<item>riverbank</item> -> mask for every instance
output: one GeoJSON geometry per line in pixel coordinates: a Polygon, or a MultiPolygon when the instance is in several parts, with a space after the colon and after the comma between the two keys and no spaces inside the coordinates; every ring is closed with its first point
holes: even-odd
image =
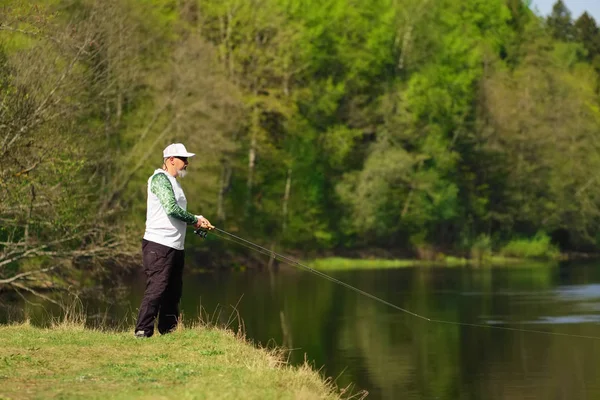
{"type": "MultiPolygon", "coordinates": [[[[530,238],[518,238],[502,243],[496,243],[488,236],[481,236],[465,249],[440,248],[430,245],[424,245],[413,248],[342,248],[304,253],[292,250],[287,251],[272,249],[283,253],[287,257],[297,260],[315,269],[324,270],[373,269],[431,266],[466,267],[556,265],[557,262],[569,260],[574,257],[581,257],[580,253],[562,253],[549,236],[543,233],[539,233],[530,238]]],[[[196,258],[206,265],[216,265],[220,268],[262,268],[266,265],[264,253],[237,253],[216,257],[208,251],[196,258]]]]}
{"type": "Polygon", "coordinates": [[[65,398],[97,398],[130,399],[159,398],[166,399],[219,398],[270,399],[340,399],[331,385],[309,366],[293,367],[286,364],[280,352],[255,348],[240,336],[228,330],[201,327],[181,329],[171,334],[144,339],[135,339],[130,332],[107,332],[86,329],[80,324],[62,324],[49,329],[40,329],[26,323],[0,327],[0,399],[65,398]]]}
{"type": "MultiPolygon", "coordinates": [[[[289,260],[295,260],[314,269],[321,270],[383,269],[390,268],[421,267],[443,266],[450,267],[528,266],[554,265],[560,261],[566,261],[572,259],[571,254],[564,253],[536,254],[532,256],[524,252],[509,255],[501,254],[485,254],[480,256],[476,254],[471,257],[463,257],[449,254],[437,253],[429,253],[421,256],[409,253],[394,253],[380,249],[362,249],[349,252],[329,252],[318,254],[307,254],[291,251],[279,250],[279,253],[289,260]]],[[[211,268],[202,267],[197,270],[207,271],[217,269],[232,269],[236,270],[255,269],[264,269],[270,264],[269,257],[263,254],[250,252],[250,253],[217,255],[206,252],[191,255],[194,265],[207,266],[211,268]]],[[[282,265],[288,263],[282,260],[274,262],[282,265]]]]}
{"type": "Polygon", "coordinates": [[[338,257],[329,257],[321,258],[310,261],[307,265],[318,270],[341,270],[364,269],[380,269],[393,268],[416,267],[446,266],[447,267],[464,267],[469,266],[474,267],[497,266],[515,266],[522,265],[533,266],[552,265],[557,262],[554,260],[537,260],[522,258],[515,258],[500,256],[494,256],[481,260],[447,256],[434,260],[408,259],[380,259],[376,258],[370,259],[365,259],[338,257]]]}

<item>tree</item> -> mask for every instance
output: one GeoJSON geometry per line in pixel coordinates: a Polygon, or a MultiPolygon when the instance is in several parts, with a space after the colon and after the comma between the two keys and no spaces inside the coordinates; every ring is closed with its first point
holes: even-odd
{"type": "Polygon", "coordinates": [[[600,55],[600,30],[597,25],[595,20],[585,11],[577,20],[574,26],[577,40],[582,43],[588,52],[588,60],[591,60],[598,55],[600,55]]]}
{"type": "MultiPolygon", "coordinates": [[[[41,276],[53,272],[52,276],[62,276],[64,280],[73,271],[67,267],[71,261],[79,257],[111,257],[116,246],[123,243],[118,225],[103,224],[109,220],[110,212],[99,220],[95,214],[98,208],[98,196],[90,196],[91,189],[100,182],[100,175],[94,173],[99,166],[95,148],[86,145],[97,140],[99,131],[78,125],[77,121],[94,107],[84,103],[87,92],[85,71],[81,68],[84,57],[91,52],[93,35],[88,30],[80,29],[81,36],[49,23],[37,32],[35,24],[26,19],[21,21],[24,28],[15,29],[10,20],[5,22],[0,44],[5,46],[16,42],[18,50],[9,52],[0,47],[0,85],[2,92],[0,103],[0,124],[3,128],[0,154],[4,161],[0,167],[0,213],[2,220],[0,239],[2,246],[0,253],[0,285],[32,291],[41,276]],[[22,41],[11,41],[15,36],[22,41]]],[[[125,255],[128,250],[124,245],[121,249],[125,255]]]]}
{"type": "Polygon", "coordinates": [[[548,45],[548,38],[529,29],[531,40],[520,65],[512,71],[496,65],[493,73],[484,79],[483,86],[485,100],[482,104],[487,120],[484,139],[486,151],[497,163],[489,166],[488,175],[500,177],[499,184],[490,200],[489,211],[493,225],[508,235],[521,232],[532,235],[538,230],[553,231],[559,229],[568,229],[577,244],[594,243],[594,229],[599,213],[598,191],[592,183],[597,179],[598,162],[596,132],[600,116],[596,104],[597,75],[588,66],[577,62],[580,44],[571,43],[553,47],[548,45]]]}
{"type": "Polygon", "coordinates": [[[576,37],[579,42],[582,43],[587,52],[586,57],[587,61],[591,63],[600,76],[600,30],[597,25],[595,20],[585,11],[575,23],[575,27],[576,37]]]}
{"type": "Polygon", "coordinates": [[[460,200],[460,176],[463,169],[472,167],[460,164],[462,153],[466,157],[471,150],[468,144],[473,115],[472,106],[476,93],[476,84],[490,55],[498,54],[503,46],[501,33],[507,30],[507,24],[510,14],[502,2],[471,2],[466,6],[448,2],[436,3],[426,23],[432,44],[432,56],[411,75],[405,84],[399,81],[386,96],[384,122],[378,129],[377,143],[373,145],[361,171],[347,175],[340,189],[343,197],[353,209],[352,218],[376,240],[382,240],[388,245],[412,235],[414,243],[451,241],[449,233],[455,225],[467,226],[460,200]]]}
{"type": "Polygon", "coordinates": [[[139,13],[130,7],[133,3],[119,1],[98,3],[83,1],[63,4],[68,12],[54,14],[52,7],[40,11],[43,17],[29,15],[3,21],[0,42],[11,49],[0,51],[0,124],[3,128],[0,151],[5,162],[0,168],[0,215],[3,221],[0,231],[0,284],[35,291],[35,277],[51,278],[61,276],[63,283],[78,272],[72,267],[84,258],[88,265],[104,267],[95,261],[113,259],[125,260],[137,251],[137,242],[143,230],[144,183],[149,173],[160,164],[160,151],[166,142],[184,139],[189,146],[201,148],[205,154],[201,158],[206,171],[202,185],[202,203],[207,206],[216,203],[216,185],[211,185],[211,175],[219,164],[220,154],[235,148],[228,133],[235,129],[236,102],[231,94],[236,92],[214,66],[214,49],[197,34],[181,35],[172,47],[162,31],[161,15],[139,13]],[[146,46],[148,30],[152,39],[162,46],[146,46]],[[152,57],[159,55],[166,60],[157,65],[152,57]]]}
{"type": "Polygon", "coordinates": [[[551,13],[547,18],[546,22],[552,37],[558,40],[565,41],[572,41],[575,37],[575,33],[571,13],[562,0],[558,0],[554,5],[551,13]]]}

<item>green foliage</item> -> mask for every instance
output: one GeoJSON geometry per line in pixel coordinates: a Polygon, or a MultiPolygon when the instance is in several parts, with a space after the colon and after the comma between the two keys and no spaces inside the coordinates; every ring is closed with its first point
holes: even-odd
{"type": "Polygon", "coordinates": [[[559,258],[560,252],[558,248],[552,244],[549,236],[542,232],[538,232],[533,238],[527,239],[515,239],[510,241],[501,249],[500,253],[505,256],[511,257],[541,259],[554,260],[559,258]]]}
{"type": "MultiPolygon", "coordinates": [[[[81,237],[82,246],[105,245],[118,237],[123,244],[135,246],[144,229],[146,179],[161,162],[160,151],[168,142],[181,141],[200,155],[190,163],[190,176],[183,182],[191,212],[204,214],[221,227],[269,245],[304,251],[371,246],[463,252],[477,258],[488,257],[490,236],[500,241],[540,231],[566,230],[575,249],[597,249],[596,228],[600,222],[599,150],[596,136],[600,122],[599,86],[600,35],[595,21],[586,13],[574,23],[566,6],[559,1],[546,22],[533,14],[520,0],[427,1],[261,0],[157,2],[65,0],[46,2],[43,7],[29,7],[25,2],[13,0],[0,33],[1,124],[10,130],[1,151],[14,158],[2,167],[3,220],[12,221],[2,228],[2,239],[12,236],[15,246],[34,230],[41,233],[28,245],[73,231],[92,230],[97,238],[81,237]],[[27,135],[17,133],[28,124],[27,135]]],[[[73,242],[64,247],[80,252],[73,242]]]]}
{"type": "Polygon", "coordinates": [[[562,0],[557,0],[553,7],[552,13],[547,17],[547,24],[551,34],[556,39],[566,41],[570,41],[574,39],[574,27],[570,12],[562,0]]]}
{"type": "Polygon", "coordinates": [[[597,25],[595,20],[586,12],[579,17],[575,23],[575,28],[577,41],[583,45],[587,51],[587,61],[593,61],[596,57],[600,56],[600,30],[597,25]]]}
{"type": "Polygon", "coordinates": [[[489,235],[482,234],[475,239],[471,245],[470,252],[470,258],[481,264],[489,261],[492,255],[492,241],[489,235]]]}

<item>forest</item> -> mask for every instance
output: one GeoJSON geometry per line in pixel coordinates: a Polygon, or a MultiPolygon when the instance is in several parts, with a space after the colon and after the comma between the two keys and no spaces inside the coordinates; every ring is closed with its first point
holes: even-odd
{"type": "MultiPolygon", "coordinates": [[[[345,254],[380,254],[421,258],[438,252],[469,256],[477,247],[495,251],[514,239],[550,241],[564,252],[593,253],[600,251],[600,81],[600,27],[588,13],[574,18],[561,0],[547,17],[536,15],[524,0],[31,0],[3,0],[0,15],[0,286],[24,287],[39,272],[68,275],[66,271],[86,265],[119,266],[138,261],[145,220],[147,179],[162,163],[162,149],[171,142],[181,142],[197,156],[191,159],[188,176],[182,181],[191,213],[206,215],[214,225],[279,251],[300,255],[345,254]]],[[[234,249],[223,244],[189,237],[187,248],[227,262],[234,249]]]]}

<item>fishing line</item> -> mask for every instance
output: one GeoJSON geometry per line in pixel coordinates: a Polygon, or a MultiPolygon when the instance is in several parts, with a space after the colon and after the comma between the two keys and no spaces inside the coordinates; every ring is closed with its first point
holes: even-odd
{"type": "Polygon", "coordinates": [[[238,240],[233,240],[222,235],[210,232],[221,238],[225,239],[274,258],[287,263],[293,266],[297,265],[314,274],[341,285],[362,295],[387,305],[398,310],[424,320],[431,321],[430,319],[388,302],[380,298],[346,283],[330,276],[305,265],[297,261],[290,259],[275,252],[224,231],[217,228],[214,230],[218,230],[238,240]]]}
{"type": "MultiPolygon", "coordinates": [[[[386,305],[402,312],[423,320],[436,323],[463,326],[504,330],[518,332],[543,334],[548,335],[590,339],[599,340],[600,336],[592,336],[572,334],[519,328],[505,327],[487,324],[468,323],[435,319],[429,318],[398,306],[349,284],[292,259],[228,232],[216,227],[210,233],[220,238],[237,244],[293,266],[298,266],[305,270],[330,281],[345,287],[359,294],[386,305]]],[[[198,229],[193,232],[205,238],[208,231],[202,229],[198,229]]]]}

